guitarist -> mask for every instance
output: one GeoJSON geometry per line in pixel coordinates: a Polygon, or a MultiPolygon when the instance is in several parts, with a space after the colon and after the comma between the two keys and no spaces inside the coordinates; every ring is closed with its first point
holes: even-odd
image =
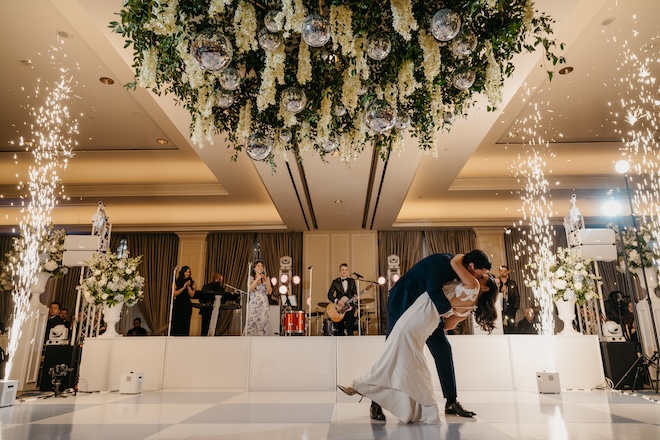
{"type": "MultiPolygon", "coordinates": [[[[357,292],[355,279],[349,277],[348,264],[344,263],[339,266],[340,273],[340,277],[333,280],[328,293],[328,298],[331,304],[333,303],[339,308],[343,308],[350,298],[357,296],[357,292]]],[[[335,335],[339,336],[350,335],[354,335],[355,325],[355,311],[352,307],[346,311],[343,319],[335,324],[335,335]]]]}

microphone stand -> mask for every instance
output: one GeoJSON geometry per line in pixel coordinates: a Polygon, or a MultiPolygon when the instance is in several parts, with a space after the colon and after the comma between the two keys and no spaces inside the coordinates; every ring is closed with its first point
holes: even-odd
{"type": "Polygon", "coordinates": [[[173,307],[174,299],[174,295],[176,288],[176,273],[179,267],[175,267],[173,271],[172,280],[171,297],[169,310],[168,329],[167,336],[170,336],[171,332],[172,321],[173,307]]]}
{"type": "MultiPolygon", "coordinates": [[[[362,279],[363,282],[368,283],[374,284],[378,289],[380,288],[380,284],[376,281],[362,279]]],[[[370,320],[368,312],[367,311],[366,326],[366,334],[369,335],[369,320],[370,320]]],[[[379,308],[380,297],[378,294],[378,303],[374,298],[374,302],[376,303],[376,308],[379,308]]],[[[360,296],[358,296],[358,301],[360,300],[360,296]]],[[[380,317],[378,314],[378,319],[380,319],[380,317]]]]}
{"type": "Polygon", "coordinates": [[[241,313],[241,336],[244,336],[247,330],[248,319],[249,315],[249,297],[250,289],[249,291],[250,283],[250,278],[252,270],[252,262],[248,262],[248,273],[246,289],[247,295],[246,294],[245,315],[245,326],[243,326],[242,318],[243,316],[241,313]]]}
{"type": "Polygon", "coordinates": [[[313,269],[313,265],[312,265],[308,267],[309,273],[309,285],[308,302],[307,300],[308,306],[308,314],[307,323],[308,321],[307,330],[307,336],[310,336],[311,334],[312,300],[312,283],[313,269]]]}

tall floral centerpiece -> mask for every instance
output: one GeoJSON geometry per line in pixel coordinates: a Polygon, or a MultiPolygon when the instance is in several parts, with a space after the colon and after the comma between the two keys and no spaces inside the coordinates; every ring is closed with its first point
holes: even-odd
{"type": "Polygon", "coordinates": [[[144,278],[140,276],[137,267],[142,262],[142,256],[131,258],[127,256],[119,257],[113,253],[102,254],[94,254],[93,258],[89,265],[89,274],[77,288],[88,303],[103,306],[104,319],[107,325],[107,331],[101,336],[106,337],[120,336],[116,331],[115,326],[120,318],[123,305],[132,306],[143,299],[144,278]]]}
{"type": "Polygon", "coordinates": [[[192,116],[191,137],[194,144],[213,143],[214,134],[225,134],[236,156],[243,148],[252,160],[273,161],[274,154],[285,157],[288,150],[300,158],[300,153],[337,154],[345,161],[353,161],[369,143],[384,157],[402,150],[404,133],[409,129],[423,150],[435,151],[440,131],[448,128],[475,103],[480,92],[488,98],[488,110],[495,110],[501,102],[503,81],[514,72],[513,55],[542,48],[548,75],[555,64],[565,61],[554,52],[564,48],[551,37],[554,19],[534,9],[533,0],[285,0],[274,2],[239,0],[125,0],[117,21],[109,24],[133,49],[135,81],[126,87],[142,87],[158,93],[172,93],[192,116]]]}
{"type": "MultiPolygon", "coordinates": [[[[621,234],[615,234],[617,247],[617,268],[620,272],[626,273],[626,263],[632,275],[639,279],[641,288],[647,290],[647,292],[653,292],[658,285],[658,275],[657,262],[660,261],[660,252],[657,243],[654,239],[653,232],[648,225],[640,225],[637,229],[632,227],[625,227],[621,230],[621,234]]],[[[616,231],[618,227],[610,225],[616,231]]],[[[652,300],[656,295],[651,295],[652,300]]]]}
{"type": "Polygon", "coordinates": [[[577,253],[565,248],[558,248],[555,261],[549,270],[547,286],[556,304],[559,317],[564,323],[564,328],[560,334],[564,335],[577,334],[571,323],[575,317],[575,305],[598,297],[597,288],[597,282],[601,279],[593,273],[591,267],[592,259],[584,259],[577,253]]]}

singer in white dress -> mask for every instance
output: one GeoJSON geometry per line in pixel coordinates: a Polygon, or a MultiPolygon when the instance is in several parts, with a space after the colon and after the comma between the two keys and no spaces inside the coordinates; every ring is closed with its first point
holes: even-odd
{"type": "Polygon", "coordinates": [[[265,336],[268,334],[269,322],[269,297],[272,293],[272,287],[271,282],[266,273],[264,265],[262,261],[256,261],[253,267],[253,271],[251,275],[249,289],[249,297],[246,322],[244,335],[249,336],[265,336]]]}
{"type": "MultiPolygon", "coordinates": [[[[404,313],[397,321],[385,344],[382,354],[366,375],[354,381],[352,388],[339,387],[343,392],[357,393],[377,402],[404,423],[417,422],[432,424],[440,423],[439,410],[434,394],[431,376],[424,353],[425,342],[439,325],[441,316],[428,294],[424,292],[404,313]]],[[[497,287],[490,273],[478,279],[462,266],[462,255],[457,255],[451,262],[452,268],[462,280],[446,283],[443,287],[443,292],[452,305],[452,316],[445,317],[442,321],[445,330],[450,330],[476,310],[478,318],[485,316],[480,309],[494,309],[497,292],[497,287]]],[[[494,317],[492,313],[486,312],[487,320],[486,327],[492,328],[494,317]]]]}

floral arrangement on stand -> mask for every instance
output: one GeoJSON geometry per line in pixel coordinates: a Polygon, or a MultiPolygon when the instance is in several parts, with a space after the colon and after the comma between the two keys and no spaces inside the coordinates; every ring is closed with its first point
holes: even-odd
{"type": "MultiPolygon", "coordinates": [[[[64,241],[66,234],[64,229],[55,229],[49,228],[41,247],[39,270],[48,273],[57,278],[62,277],[68,273],[68,268],[62,264],[64,248],[64,241]]],[[[13,268],[17,267],[24,249],[23,237],[15,237],[10,251],[5,254],[5,260],[0,265],[0,288],[4,291],[9,291],[13,290],[13,268]]]]}
{"type": "Polygon", "coordinates": [[[610,224],[607,226],[615,230],[615,237],[617,252],[617,270],[622,273],[626,273],[626,260],[630,270],[653,267],[660,258],[660,251],[654,238],[652,231],[649,227],[644,225],[640,226],[636,229],[630,226],[623,227],[619,236],[619,230],[617,225],[610,224]],[[623,247],[621,241],[621,240],[623,240],[623,247]]]}
{"type": "Polygon", "coordinates": [[[191,135],[193,143],[202,146],[205,140],[213,144],[213,134],[225,133],[236,157],[243,148],[253,160],[269,160],[273,166],[273,153],[285,157],[290,150],[299,158],[301,153],[315,151],[322,155],[335,152],[345,161],[354,160],[370,140],[383,158],[403,148],[403,133],[409,128],[423,150],[435,150],[439,130],[449,128],[456,117],[464,116],[482,92],[488,99],[488,110],[494,110],[501,102],[503,81],[514,72],[513,55],[540,47],[544,49],[544,61],[548,66],[565,62],[553,52],[564,48],[551,37],[554,19],[534,9],[533,0],[364,0],[358,1],[330,0],[125,0],[118,20],[109,24],[133,49],[135,81],[126,86],[173,94],[192,116],[191,135]]]}
{"type": "Polygon", "coordinates": [[[593,272],[590,266],[593,260],[589,259],[585,259],[569,249],[565,248],[558,248],[555,262],[550,268],[548,274],[547,287],[554,300],[561,300],[568,301],[575,299],[578,304],[583,304],[584,302],[598,297],[597,288],[597,283],[601,280],[593,272]]]}
{"type": "Polygon", "coordinates": [[[92,261],[88,263],[89,274],[77,288],[81,292],[84,299],[90,304],[112,306],[123,303],[131,307],[143,299],[144,278],[138,273],[137,266],[142,262],[142,256],[131,258],[125,256],[118,258],[114,252],[105,254],[94,254],[92,261]]]}

